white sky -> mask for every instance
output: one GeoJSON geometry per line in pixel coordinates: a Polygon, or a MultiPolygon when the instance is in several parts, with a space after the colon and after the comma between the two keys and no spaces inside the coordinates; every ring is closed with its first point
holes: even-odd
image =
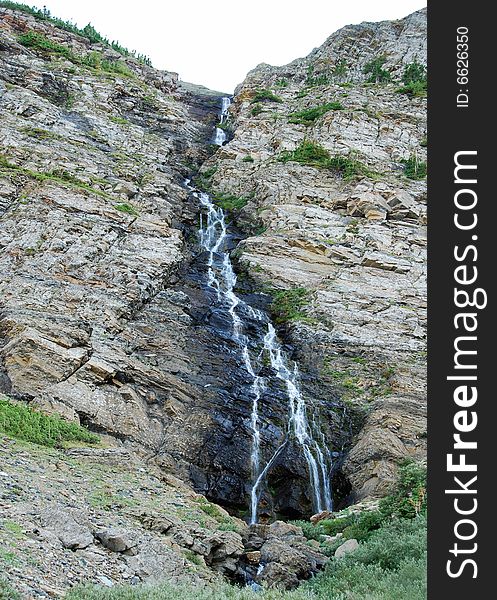
{"type": "Polygon", "coordinates": [[[247,72],[263,61],[273,65],[283,65],[296,58],[307,55],[313,48],[321,45],[330,34],[347,24],[401,18],[426,5],[426,0],[301,0],[297,3],[290,0],[233,0],[229,2],[215,2],[211,0],[139,0],[33,0],[37,7],[46,5],[54,16],[73,21],[81,27],[91,22],[97,30],[111,40],[117,39],[122,45],[148,55],[156,67],[178,72],[182,80],[204,85],[221,92],[232,92],[235,86],[243,80],[247,72]]]}

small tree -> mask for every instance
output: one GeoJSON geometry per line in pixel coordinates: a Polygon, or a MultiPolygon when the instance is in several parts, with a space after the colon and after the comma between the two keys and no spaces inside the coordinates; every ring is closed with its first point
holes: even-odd
{"type": "Polygon", "coordinates": [[[368,83],[382,83],[387,82],[391,80],[391,76],[390,72],[383,68],[386,61],[386,56],[380,56],[375,58],[366,64],[364,68],[364,73],[369,76],[367,80],[368,83]]]}
{"type": "Polygon", "coordinates": [[[407,86],[411,84],[418,83],[426,83],[426,67],[422,64],[415,60],[415,61],[407,65],[404,70],[402,78],[403,83],[407,86]]]}

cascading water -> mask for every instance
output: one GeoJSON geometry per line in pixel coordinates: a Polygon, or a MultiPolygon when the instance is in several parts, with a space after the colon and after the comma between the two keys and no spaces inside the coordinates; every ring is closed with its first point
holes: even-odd
{"type": "MultiPolygon", "coordinates": [[[[231,99],[228,97],[222,97],[222,103],[220,117],[220,124],[222,125],[226,120],[228,114],[228,110],[231,104],[231,99]]],[[[216,127],[213,142],[215,145],[222,146],[227,138],[226,133],[222,127],[216,127]]]]}
{"type": "MultiPolygon", "coordinates": [[[[308,422],[305,400],[300,390],[298,370],[296,364],[291,368],[267,314],[250,306],[234,293],[237,280],[227,246],[229,236],[223,210],[214,204],[209,194],[195,190],[187,179],[186,186],[200,202],[203,212],[200,218],[199,238],[202,249],[207,252],[207,284],[213,291],[219,305],[227,311],[232,323],[232,338],[239,348],[244,367],[252,380],[249,391],[252,400],[250,424],[252,435],[251,465],[253,485],[251,489],[250,524],[257,523],[261,486],[269,471],[292,438],[301,448],[308,467],[315,511],[332,510],[332,498],[330,474],[331,466],[331,454],[326,446],[323,434],[316,426],[315,422],[308,422]],[[263,357],[268,358],[272,373],[284,384],[288,401],[288,423],[285,438],[262,469],[261,463],[261,426],[259,410],[273,376],[263,377],[256,372],[261,370],[263,357]],[[258,354],[250,351],[251,341],[245,333],[248,318],[255,320],[268,328],[258,354]]],[[[230,102],[230,98],[223,98],[221,123],[226,115],[230,102]]]]}

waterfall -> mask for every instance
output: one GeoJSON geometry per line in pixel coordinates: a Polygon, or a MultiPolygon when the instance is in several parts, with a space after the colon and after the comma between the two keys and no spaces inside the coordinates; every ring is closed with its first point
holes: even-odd
{"type": "MultiPolygon", "coordinates": [[[[237,279],[227,247],[228,233],[224,211],[213,203],[208,193],[198,191],[186,180],[185,185],[199,201],[203,210],[200,217],[199,238],[201,248],[207,253],[207,286],[214,291],[219,305],[225,309],[230,316],[232,327],[232,338],[239,348],[243,366],[252,380],[249,390],[251,401],[250,427],[252,435],[251,462],[252,482],[250,505],[250,523],[256,523],[262,482],[291,439],[296,441],[307,463],[315,510],[332,509],[332,497],[330,476],[331,454],[326,446],[324,436],[313,419],[310,423],[307,417],[307,407],[299,385],[299,374],[296,363],[292,367],[278,340],[275,329],[266,313],[250,306],[235,293],[237,279]],[[281,381],[285,389],[288,400],[288,423],[285,438],[262,469],[261,463],[261,426],[259,413],[261,402],[271,400],[267,396],[268,384],[274,376],[281,381]],[[251,356],[249,339],[245,333],[247,317],[261,322],[268,329],[262,340],[262,349],[258,355],[251,356]],[[262,358],[267,357],[273,374],[266,378],[258,374],[262,366],[262,358]]],[[[230,102],[228,98],[223,98],[223,115],[227,111],[230,102]]]]}
{"type": "MultiPolygon", "coordinates": [[[[222,102],[221,111],[219,116],[221,125],[226,121],[228,114],[228,110],[231,104],[231,99],[228,97],[223,97],[222,102]]],[[[213,142],[215,145],[222,146],[226,140],[227,136],[223,128],[219,127],[216,127],[213,142]]]]}

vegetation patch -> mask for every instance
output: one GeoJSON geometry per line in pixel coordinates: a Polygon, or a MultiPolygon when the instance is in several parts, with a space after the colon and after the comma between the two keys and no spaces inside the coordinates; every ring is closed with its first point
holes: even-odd
{"type": "Polygon", "coordinates": [[[386,61],[386,56],[379,56],[366,63],[364,70],[364,74],[368,75],[367,82],[370,83],[386,83],[391,81],[391,76],[390,72],[383,68],[386,61]]]}
{"type": "Polygon", "coordinates": [[[426,66],[415,60],[414,62],[410,63],[405,67],[402,78],[402,81],[404,85],[396,90],[399,93],[403,93],[413,97],[424,97],[427,93],[427,81],[426,66]]]}
{"type": "Polygon", "coordinates": [[[6,580],[2,578],[0,581],[0,600],[21,600],[21,596],[18,592],[14,590],[6,580]]]}
{"type": "Polygon", "coordinates": [[[286,290],[267,290],[273,298],[270,309],[273,319],[276,324],[282,324],[294,321],[303,321],[307,319],[305,309],[309,304],[311,300],[311,292],[305,288],[301,287],[298,287],[286,290]]]}
{"type": "Polygon", "coordinates": [[[251,114],[252,116],[256,116],[263,112],[263,108],[261,104],[260,103],[256,103],[252,108],[251,110],[251,114]]]}
{"type": "Polygon", "coordinates": [[[65,420],[55,415],[46,415],[33,409],[27,405],[12,402],[5,398],[0,398],[0,431],[5,435],[40,445],[51,447],[60,446],[63,441],[79,441],[91,444],[99,444],[100,438],[83,427],[65,420]]]}
{"type": "MultiPolygon", "coordinates": [[[[338,513],[336,518],[315,523],[300,521],[294,523],[303,528],[305,536],[320,543],[320,550],[332,557],[324,571],[295,590],[266,589],[256,592],[247,587],[240,588],[224,583],[215,582],[199,588],[193,584],[175,584],[167,582],[155,585],[117,586],[110,588],[92,585],[75,587],[69,591],[66,600],[176,600],[180,598],[195,598],[199,600],[325,600],[402,600],[426,600],[426,504],[412,503],[412,499],[419,496],[419,490],[424,489],[426,474],[424,468],[417,463],[405,463],[400,466],[400,479],[387,510],[387,502],[376,511],[366,511],[355,514],[348,512],[338,513]],[[335,549],[351,536],[359,540],[359,546],[356,551],[340,559],[333,558],[335,549]],[[343,534],[336,542],[330,542],[321,536],[343,534]],[[412,512],[405,513],[406,504],[415,508],[412,512]]],[[[193,563],[198,564],[198,559],[186,551],[184,556],[193,563]]]]}
{"type": "Polygon", "coordinates": [[[125,63],[121,61],[111,61],[104,59],[101,53],[95,51],[83,56],[76,55],[71,49],[55,42],[37,32],[30,31],[17,37],[18,41],[23,45],[44,54],[54,54],[62,57],[76,64],[92,68],[98,71],[103,71],[111,73],[115,73],[129,77],[133,76],[133,72],[129,69],[125,63]]]}
{"type": "Polygon", "coordinates": [[[79,35],[86,38],[93,44],[100,44],[109,47],[124,56],[129,56],[144,64],[151,66],[151,62],[150,58],[143,54],[137,53],[136,51],[127,49],[116,41],[110,41],[99,33],[90,23],[82,28],[78,28],[74,23],[60,19],[51,15],[51,12],[45,7],[40,9],[22,3],[0,0],[0,8],[10,9],[29,14],[40,20],[49,22],[57,28],[79,35]]]}
{"type": "Polygon", "coordinates": [[[307,126],[311,125],[319,118],[328,112],[334,110],[343,110],[344,108],[340,102],[333,102],[295,112],[289,115],[289,122],[291,123],[302,124],[307,126]]]}
{"type": "Polygon", "coordinates": [[[254,162],[254,158],[252,156],[248,155],[242,158],[242,162],[252,163],[254,162]]]}
{"type": "Polygon", "coordinates": [[[217,167],[212,167],[203,171],[198,173],[193,180],[196,187],[200,190],[206,192],[210,192],[212,185],[212,178],[217,171],[217,167]]]}
{"type": "Polygon", "coordinates": [[[278,159],[282,162],[292,161],[319,168],[329,169],[339,174],[345,179],[351,179],[355,177],[366,176],[372,176],[373,174],[364,163],[349,156],[340,156],[342,155],[331,156],[328,150],[316,143],[308,140],[302,142],[299,147],[292,151],[285,151],[281,153],[278,159]]]}
{"type": "Polygon", "coordinates": [[[416,156],[412,156],[408,159],[405,159],[401,161],[404,166],[404,172],[405,176],[411,179],[417,180],[421,180],[426,178],[427,174],[427,166],[426,162],[420,161],[416,156]]]}
{"type": "Polygon", "coordinates": [[[127,119],[117,116],[110,115],[109,118],[113,123],[121,125],[125,125],[129,124],[129,121],[127,119]]]}
{"type": "Polygon", "coordinates": [[[308,87],[314,87],[322,85],[325,85],[329,83],[329,77],[325,74],[315,74],[314,67],[313,65],[309,65],[307,71],[307,76],[305,82],[308,87]]]}
{"type": "Polygon", "coordinates": [[[275,102],[280,103],[284,101],[278,96],[274,94],[271,90],[267,89],[260,89],[262,90],[257,90],[251,100],[251,103],[264,102],[275,102]]]}
{"type": "Polygon", "coordinates": [[[249,198],[245,197],[241,197],[229,194],[223,193],[215,193],[212,198],[213,202],[227,212],[238,211],[245,207],[249,200],[249,198]]]}
{"type": "Polygon", "coordinates": [[[135,207],[127,203],[123,203],[119,204],[113,206],[117,211],[125,213],[131,215],[136,216],[139,214],[135,207]]]}
{"type": "MultiPolygon", "coordinates": [[[[45,172],[34,171],[18,166],[11,162],[4,156],[0,154],[0,173],[4,170],[7,174],[12,173],[28,177],[40,182],[51,181],[63,185],[69,185],[72,187],[92,193],[107,199],[108,195],[100,190],[94,188],[90,185],[82,181],[67,171],[57,169],[45,172]]],[[[102,182],[102,180],[95,180],[95,182],[102,182]]]]}

